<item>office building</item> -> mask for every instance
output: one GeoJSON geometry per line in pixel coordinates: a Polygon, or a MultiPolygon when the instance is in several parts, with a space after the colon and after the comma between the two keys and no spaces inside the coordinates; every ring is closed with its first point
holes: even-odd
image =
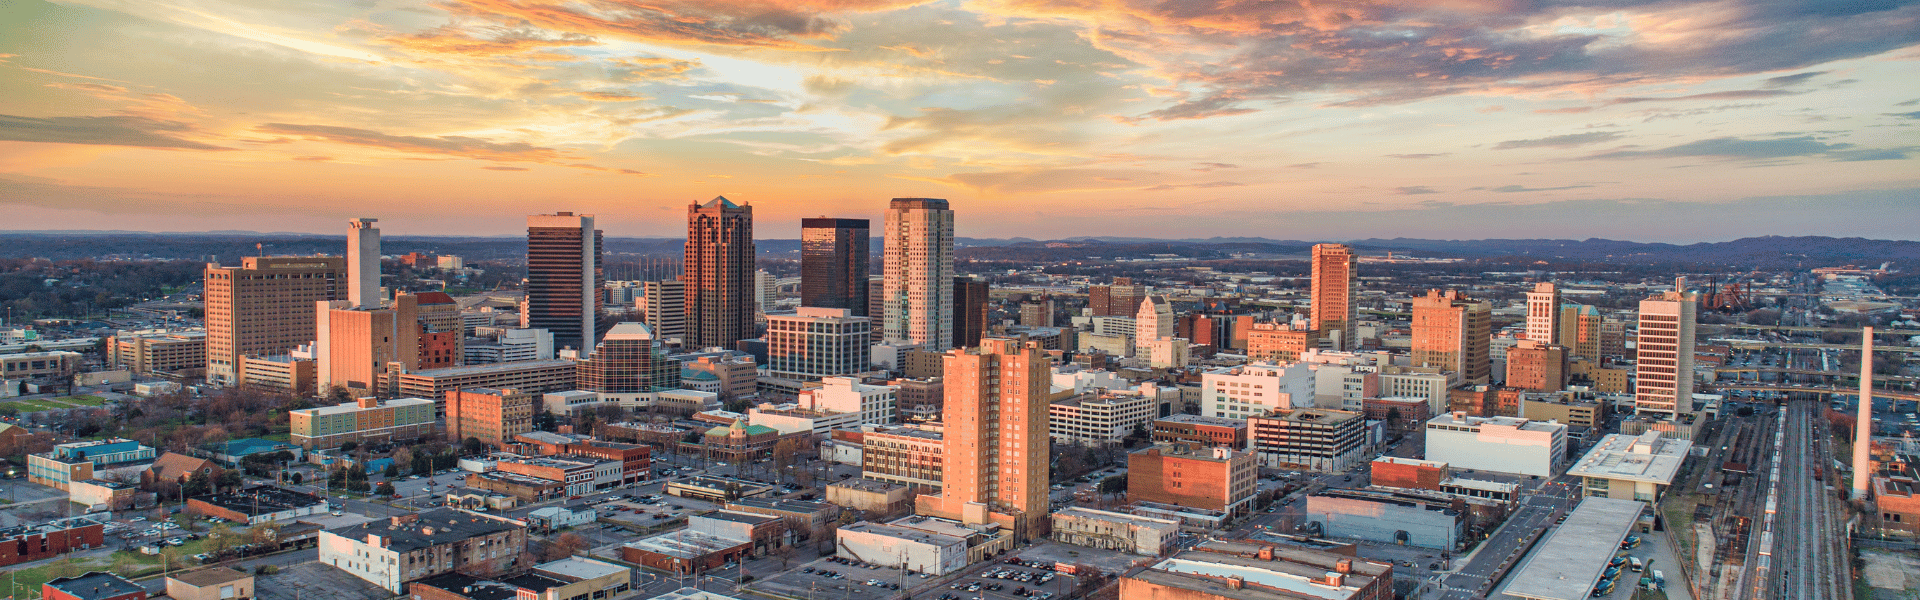
{"type": "Polygon", "coordinates": [[[972,524],[996,523],[1009,530],[1016,540],[1031,540],[1046,536],[1050,466],[1047,402],[1050,386],[1050,361],[1037,345],[1003,338],[984,338],[979,347],[951,350],[945,358],[946,456],[941,494],[918,497],[916,513],[972,524]]]}
{"type": "Polygon", "coordinates": [[[1353,301],[1353,290],[1356,279],[1356,257],[1346,245],[1325,243],[1313,245],[1311,262],[1310,325],[1325,340],[1330,340],[1333,350],[1352,350],[1358,348],[1356,314],[1356,306],[1353,301]]]}
{"type": "Polygon", "coordinates": [[[957,276],[952,280],[953,324],[952,343],[954,347],[970,347],[977,346],[987,330],[987,323],[989,311],[989,284],[984,280],[971,276],[957,276]]]}
{"type": "Polygon", "coordinates": [[[1473,417],[1458,413],[1448,413],[1433,418],[1426,423],[1425,456],[1428,460],[1443,461],[1457,468],[1549,478],[1558,475],[1567,459],[1567,425],[1515,417],[1473,417]]]}
{"type": "Polygon", "coordinates": [[[488,577],[524,570],[531,565],[525,556],[526,529],[509,521],[444,508],[321,532],[318,562],[344,571],[396,594],[402,593],[407,583],[446,573],[457,572],[471,576],[488,577]]]}
{"type": "Polygon", "coordinates": [[[416,305],[416,314],[421,330],[420,368],[443,368],[463,364],[465,359],[466,326],[457,301],[444,292],[421,292],[413,295],[416,305]]]}
{"type": "Polygon", "coordinates": [[[684,255],[684,276],[686,303],[687,347],[731,347],[738,341],[755,337],[756,247],[753,240],[753,211],[751,206],[740,206],[720,195],[703,204],[691,203],[688,207],[688,235],[684,255]]]}
{"type": "Polygon", "coordinates": [[[374,225],[378,219],[357,218],[349,221],[346,263],[348,269],[346,301],[349,308],[377,309],[384,302],[381,293],[381,244],[380,231],[374,225]]]}
{"type": "Polygon", "coordinates": [[[1052,513],[1051,538],[1059,543],[1147,556],[1160,556],[1174,549],[1180,530],[1178,521],[1098,510],[1074,506],[1052,513]]]}
{"type": "Polygon", "coordinates": [[[72,552],[105,547],[104,534],[105,519],[98,516],[89,515],[80,517],[63,518],[41,523],[31,524],[23,523],[0,529],[0,567],[7,567],[18,564],[54,558],[72,552]]]}
{"type": "Polygon", "coordinates": [[[1211,540],[1120,577],[1119,598],[1137,600],[1391,600],[1395,597],[1393,566],[1320,550],[1279,546],[1263,542],[1211,540]]]}
{"type": "Polygon", "coordinates": [[[775,377],[812,381],[825,377],[857,374],[872,371],[871,319],[853,315],[850,309],[801,306],[794,315],[767,315],[767,361],[764,366],[767,373],[775,377]]]}
{"type": "MultiPolygon", "coordinates": [[[[383,384],[383,389],[397,390],[393,396],[437,399],[436,404],[443,403],[447,393],[458,389],[475,388],[514,388],[533,395],[577,389],[577,362],[565,359],[553,359],[463,366],[437,369],[388,373],[382,377],[394,380],[383,384]]],[[[437,416],[444,417],[444,406],[435,408],[437,416]]]]}
{"type": "Polygon", "coordinates": [[[1412,303],[1412,361],[1414,366],[1438,368],[1459,373],[1461,382],[1471,384],[1489,383],[1491,376],[1490,348],[1491,322],[1491,303],[1472,300],[1456,291],[1430,290],[1427,296],[1414,299],[1412,303]]]}
{"type": "Polygon", "coordinates": [[[1048,407],[1049,415],[1049,436],[1057,443],[1096,448],[1122,443],[1123,439],[1138,430],[1144,430],[1159,412],[1160,400],[1152,394],[1147,394],[1094,390],[1050,403],[1048,407]]]}
{"type": "Polygon", "coordinates": [[[1157,444],[1151,447],[1129,454],[1127,464],[1127,498],[1129,502],[1146,502],[1222,512],[1229,520],[1252,513],[1260,467],[1252,453],[1239,450],[1177,444],[1157,444]]]}
{"type": "Polygon", "coordinates": [[[884,339],[893,344],[941,351],[954,342],[956,306],[954,262],[954,214],[944,199],[918,198],[896,198],[891,200],[885,217],[883,278],[885,311],[881,327],[884,339]]]}
{"type": "Polygon", "coordinates": [[[1639,302],[1635,391],[1636,414],[1675,418],[1692,413],[1691,399],[1694,387],[1695,326],[1698,305],[1696,295],[1685,291],[1685,278],[1676,279],[1675,290],[1639,302]]]}
{"type": "Polygon", "coordinates": [[[340,387],[355,395],[368,395],[376,393],[380,377],[392,368],[415,369],[420,367],[421,332],[415,295],[399,294],[390,306],[350,306],[348,301],[317,302],[315,306],[316,336],[314,346],[317,362],[317,384],[322,391],[340,387]]]}
{"type": "Polygon", "coordinates": [[[847,309],[853,317],[869,317],[868,274],[870,267],[869,221],[865,219],[819,218],[802,218],[801,307],[847,309]]]}
{"type": "Polygon", "coordinates": [[[1602,356],[1601,346],[1602,328],[1605,320],[1593,306],[1572,304],[1562,305],[1558,345],[1566,347],[1570,357],[1582,357],[1597,364],[1602,356]]]}
{"type": "Polygon", "coordinates": [[[552,333],[542,329],[515,329],[498,330],[498,336],[490,340],[478,338],[472,343],[464,344],[463,349],[465,365],[477,365],[555,359],[557,355],[552,333]]]}
{"type": "Polygon", "coordinates": [[[239,366],[244,355],[284,355],[301,345],[312,342],[315,336],[315,302],[336,300],[344,297],[345,260],[339,257],[245,257],[240,267],[225,267],[210,262],[205,272],[203,297],[206,333],[208,381],[216,385],[233,386],[241,382],[239,366]]]}
{"type": "Polygon", "coordinates": [[[1601,439],[1588,453],[1567,469],[1567,474],[1581,479],[1584,496],[1641,501],[1656,505],[1673,481],[1692,446],[1690,441],[1664,437],[1660,431],[1648,431],[1639,435],[1610,434],[1601,439]]]}
{"type": "Polygon", "coordinates": [[[663,340],[685,339],[687,332],[686,326],[687,320],[686,285],[679,281],[647,281],[642,284],[644,295],[639,301],[642,321],[652,328],[658,337],[663,340]]]}
{"type": "Polygon", "coordinates": [[[650,328],[643,323],[621,322],[610,328],[591,357],[579,363],[577,385],[579,389],[598,393],[600,402],[632,404],[654,393],[678,388],[681,376],[681,363],[669,357],[663,341],[655,336],[650,328]]]}
{"type": "Polygon", "coordinates": [[[156,454],[154,449],[134,441],[120,438],[58,444],[49,452],[27,455],[28,482],[68,492],[74,483],[94,479],[97,471],[111,470],[153,460],[156,454]]]}
{"type": "Polygon", "coordinates": [[[1507,351],[1507,364],[1506,387],[1539,392],[1557,392],[1566,388],[1569,373],[1567,349],[1562,346],[1545,344],[1529,339],[1523,340],[1507,351]]]}
{"type": "Polygon", "coordinates": [[[448,439],[456,443],[469,439],[476,439],[496,449],[505,449],[507,443],[516,435],[532,431],[532,421],[535,401],[534,396],[515,389],[470,388],[451,392],[447,397],[446,416],[448,439]]]}
{"type": "Polygon", "coordinates": [[[735,351],[724,350],[716,352],[681,354],[670,357],[680,361],[683,369],[712,374],[720,383],[719,397],[725,401],[754,396],[757,392],[758,367],[753,356],[735,351]]]}
{"type": "Polygon", "coordinates": [[[1359,464],[1366,459],[1368,434],[1364,415],[1356,412],[1320,409],[1295,409],[1280,411],[1248,419],[1251,439],[1249,447],[1261,466],[1322,472],[1340,472],[1359,464]]]}
{"type": "Polygon", "coordinates": [[[1116,277],[1111,285],[1089,285],[1088,292],[1090,316],[1134,316],[1138,312],[1140,304],[1146,296],[1144,285],[1134,284],[1129,277],[1116,277]]]}
{"type": "Polygon", "coordinates": [[[1020,312],[1019,321],[1020,325],[1028,327],[1052,327],[1055,307],[1052,298],[1043,297],[1035,301],[1023,302],[1020,306],[1020,312]]]}
{"type": "Polygon", "coordinates": [[[1173,337],[1175,328],[1175,318],[1170,303],[1164,299],[1149,296],[1143,299],[1135,315],[1134,335],[1140,343],[1173,337]]]}
{"type": "Polygon", "coordinates": [[[913,493],[938,493],[943,482],[945,449],[942,432],[914,427],[865,428],[860,437],[861,447],[862,478],[904,485],[913,493]]]}
{"type": "Polygon", "coordinates": [[[1550,282],[1540,282],[1535,284],[1534,290],[1525,294],[1527,313],[1525,335],[1524,339],[1536,341],[1543,345],[1560,344],[1561,306],[1561,295],[1556,285],[1550,282]]]}
{"type": "Polygon", "coordinates": [[[523,326],[551,331],[556,345],[577,349],[585,353],[592,349],[601,331],[600,317],[604,312],[604,249],[601,230],[596,229],[594,215],[558,212],[551,215],[535,215],[527,217],[528,239],[527,293],[524,302],[523,326]]]}
{"type": "Polygon", "coordinates": [[[872,385],[863,383],[856,377],[826,377],[821,379],[819,386],[803,390],[798,394],[797,405],[804,409],[857,415],[859,424],[881,425],[895,423],[897,412],[897,387],[892,385],[872,385]]]}
{"type": "Polygon", "coordinates": [[[1248,448],[1248,423],[1242,419],[1232,419],[1182,414],[1176,414],[1154,420],[1151,425],[1151,440],[1156,443],[1176,443],[1197,446],[1234,449],[1239,450],[1248,448]]]}
{"type": "Polygon", "coordinates": [[[1265,363],[1251,363],[1241,366],[1212,369],[1202,373],[1201,414],[1209,417],[1242,418],[1300,407],[1312,407],[1315,394],[1316,375],[1308,363],[1295,363],[1284,365],[1265,363]]]}
{"type": "Polygon", "coordinates": [[[1318,332],[1305,329],[1293,329],[1287,324],[1266,322],[1253,324],[1247,334],[1247,360],[1255,362],[1286,363],[1298,361],[1303,354],[1310,350],[1318,348],[1318,332]]]}
{"type": "Polygon", "coordinates": [[[402,398],[381,402],[374,398],[359,398],[356,402],[326,407],[300,409],[288,411],[291,429],[290,442],[307,450],[336,448],[347,442],[366,444],[417,439],[432,432],[436,420],[435,401],[418,398],[402,398]]]}
{"type": "Polygon", "coordinates": [[[207,337],[204,331],[192,332],[166,332],[129,334],[108,338],[106,345],[106,367],[129,370],[136,375],[168,376],[185,371],[199,371],[205,369],[207,357],[207,337]]]}

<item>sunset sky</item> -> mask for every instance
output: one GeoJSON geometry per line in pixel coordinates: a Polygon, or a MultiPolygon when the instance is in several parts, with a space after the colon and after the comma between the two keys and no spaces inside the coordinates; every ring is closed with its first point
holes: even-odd
{"type": "Polygon", "coordinates": [[[800,216],[877,217],[891,196],[950,198],[963,236],[1057,238],[1087,235],[1306,239],[1507,237],[1703,241],[1772,234],[1920,238],[1920,0],[738,0],[10,0],[0,9],[0,229],[343,231],[347,217],[377,217],[387,234],[496,235],[524,231],[524,215],[559,210],[593,213],[610,236],[682,236],[687,203],[722,195],[755,206],[759,238],[796,237],[800,216]]]}

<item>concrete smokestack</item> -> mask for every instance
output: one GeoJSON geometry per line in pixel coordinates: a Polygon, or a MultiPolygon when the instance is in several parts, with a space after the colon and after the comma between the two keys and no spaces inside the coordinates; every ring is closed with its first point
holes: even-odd
{"type": "Polygon", "coordinates": [[[1858,414],[1854,438],[1852,464],[1853,468],[1852,494],[1855,501],[1866,502],[1871,477],[1869,462],[1872,402],[1871,389],[1871,380],[1873,364],[1873,328],[1869,326],[1862,329],[1862,348],[1858,414]]]}
{"type": "Polygon", "coordinates": [[[380,231],[373,225],[378,219],[368,218],[357,218],[349,221],[349,228],[347,256],[348,278],[348,299],[353,308],[373,309],[380,307],[381,302],[379,297],[381,261],[380,231]]]}

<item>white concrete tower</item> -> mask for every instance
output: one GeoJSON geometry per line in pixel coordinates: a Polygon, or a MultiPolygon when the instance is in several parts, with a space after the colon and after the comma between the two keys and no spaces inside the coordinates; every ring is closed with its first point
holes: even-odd
{"type": "Polygon", "coordinates": [[[381,303],[380,293],[381,253],[380,230],[374,226],[378,219],[368,218],[357,218],[349,221],[347,260],[349,270],[348,281],[348,300],[353,308],[379,309],[381,303]]]}
{"type": "Polygon", "coordinates": [[[1526,339],[1538,341],[1546,345],[1554,345],[1559,343],[1558,331],[1561,317],[1561,295],[1555,284],[1550,282],[1538,282],[1533,291],[1526,294],[1527,300],[1526,339]]]}
{"type": "Polygon", "coordinates": [[[1852,462],[1853,469],[1852,496],[1855,501],[1863,502],[1867,500],[1871,480],[1870,461],[1870,449],[1872,402],[1872,378],[1873,327],[1862,327],[1862,338],[1861,365],[1858,413],[1854,438],[1852,462]]]}

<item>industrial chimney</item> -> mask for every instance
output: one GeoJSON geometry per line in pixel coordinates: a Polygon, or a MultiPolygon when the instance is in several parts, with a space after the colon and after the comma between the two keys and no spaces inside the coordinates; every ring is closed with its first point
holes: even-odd
{"type": "Polygon", "coordinates": [[[1871,382],[1873,363],[1873,328],[1869,326],[1862,329],[1862,337],[1861,366],[1859,396],[1859,407],[1853,446],[1853,473],[1852,498],[1859,502],[1866,503],[1871,477],[1869,458],[1872,407],[1871,382]]]}

